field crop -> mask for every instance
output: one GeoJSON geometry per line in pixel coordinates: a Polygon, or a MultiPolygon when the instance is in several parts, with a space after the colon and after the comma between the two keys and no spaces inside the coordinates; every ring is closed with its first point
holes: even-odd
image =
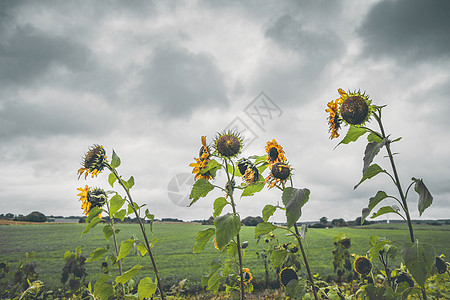
{"type": "MultiPolygon", "coordinates": [[[[60,274],[65,263],[63,256],[66,251],[73,251],[76,247],[81,246],[82,254],[88,257],[93,250],[108,243],[105,239],[100,225],[91,230],[86,236],[80,236],[85,224],[45,224],[41,225],[0,225],[0,261],[5,262],[14,267],[19,260],[24,260],[26,252],[35,252],[35,260],[40,278],[48,286],[60,286],[60,274]]],[[[219,251],[215,249],[212,241],[207,245],[202,253],[198,254],[192,253],[192,249],[197,233],[210,226],[185,223],[176,224],[156,223],[154,227],[154,235],[158,240],[154,247],[158,268],[166,286],[175,284],[181,280],[188,277],[188,286],[199,286],[201,277],[208,271],[211,261],[219,256],[219,251]]],[[[333,273],[332,260],[333,238],[341,232],[351,238],[351,244],[350,253],[363,254],[369,249],[368,237],[372,235],[384,236],[393,241],[406,242],[408,238],[406,225],[402,224],[394,226],[401,229],[388,229],[390,224],[383,224],[376,227],[341,228],[323,229],[309,229],[306,238],[309,258],[312,272],[324,276],[333,273]]],[[[262,261],[258,260],[256,252],[261,251],[265,246],[261,240],[258,244],[254,236],[254,227],[241,227],[241,240],[250,242],[245,251],[244,266],[250,268],[256,284],[264,282],[264,267],[262,261]]],[[[430,244],[434,246],[438,255],[442,253],[450,258],[450,226],[439,226],[419,225],[416,231],[416,236],[421,242],[430,244]]],[[[124,264],[125,271],[137,263],[146,267],[138,274],[153,277],[150,260],[146,258],[141,258],[137,254],[126,257],[124,264]]],[[[138,236],[138,224],[117,224],[117,228],[122,229],[119,236],[123,240],[127,239],[134,235],[138,236]]],[[[96,281],[101,271],[100,264],[104,260],[100,259],[87,264],[88,281],[96,281]]],[[[293,241],[292,237],[282,236],[282,232],[274,231],[275,235],[281,243],[293,241]]],[[[272,281],[275,277],[275,273],[271,271],[272,281]]],[[[400,264],[400,254],[396,262],[400,264]]]]}

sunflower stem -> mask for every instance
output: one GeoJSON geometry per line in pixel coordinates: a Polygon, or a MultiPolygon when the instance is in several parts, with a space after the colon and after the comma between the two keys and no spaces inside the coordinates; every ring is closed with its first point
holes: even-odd
{"type": "Polygon", "coordinates": [[[118,181],[125,191],[128,197],[128,200],[138,221],[141,230],[144,237],[145,242],[153,267],[157,282],[158,287],[160,291],[161,300],[165,300],[165,296],[163,290],[162,285],[159,274],[157,269],[156,262],[155,258],[148,239],[144,226],[137,210],[136,209],[130,193],[129,188],[124,185],[122,180],[115,169],[113,169],[108,163],[107,166],[112,173],[114,174],[118,181]]]}
{"type": "MultiPolygon", "coordinates": [[[[239,267],[240,285],[240,299],[243,300],[245,299],[244,288],[244,282],[243,267],[240,238],[239,232],[236,236],[238,252],[239,267]]],[[[232,180],[230,177],[228,170],[228,165],[227,160],[228,159],[224,158],[225,166],[225,171],[227,175],[228,185],[228,193],[230,197],[231,204],[234,216],[235,215],[237,215],[235,201],[234,203],[233,193],[231,185],[232,185],[232,180]]],[[[233,174],[234,176],[234,171],[233,174]]]]}
{"type": "Polygon", "coordinates": [[[402,201],[404,210],[406,217],[410,235],[411,242],[414,243],[415,241],[413,229],[408,207],[401,185],[394,160],[393,155],[390,148],[390,141],[387,139],[381,119],[381,108],[378,109],[379,115],[374,112],[374,116],[378,123],[380,128],[383,139],[386,139],[387,141],[385,145],[389,158],[394,175],[395,179],[395,184],[398,190],[400,197],[402,201]]]}
{"type": "Polygon", "coordinates": [[[315,299],[318,300],[316,289],[311,271],[310,270],[310,269],[307,256],[303,246],[297,224],[295,223],[294,222],[295,234],[295,235],[299,244],[300,249],[302,254],[306,269],[307,269],[308,276],[311,283],[314,296],[315,299]]]}

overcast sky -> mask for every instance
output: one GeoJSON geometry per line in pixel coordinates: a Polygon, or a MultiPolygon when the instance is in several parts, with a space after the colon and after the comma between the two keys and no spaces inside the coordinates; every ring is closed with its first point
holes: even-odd
{"type": "MultiPolygon", "coordinates": [[[[232,127],[241,129],[248,145],[241,156],[263,155],[266,142],[275,138],[283,147],[290,164],[295,168],[294,183],[296,187],[311,189],[310,201],[304,206],[302,220],[311,221],[324,217],[354,220],[379,189],[397,195],[388,176],[380,175],[352,190],[362,175],[362,158],[367,139],[335,148],[340,139],[329,140],[326,107],[328,102],[338,97],[337,88],[366,91],[376,105],[388,105],[382,112],[386,132],[404,139],[392,145],[404,189],[409,185],[411,177],[423,178],[435,201],[421,219],[450,218],[450,34],[450,1],[399,0],[395,1],[117,1],[33,1],[2,0],[0,7],[0,213],[26,214],[37,210],[49,215],[82,215],[76,188],[88,185],[109,189],[106,171],[95,178],[77,180],[77,172],[84,154],[92,144],[103,144],[110,159],[113,148],[123,161],[118,170],[125,178],[134,175],[136,184],[132,191],[135,201],[148,207],[157,218],[172,217],[186,220],[207,219],[212,213],[213,200],[221,194],[213,193],[188,208],[182,198],[189,190],[190,165],[198,154],[202,134],[211,142],[217,132],[232,127]]],[[[264,205],[280,203],[280,191],[266,189],[254,197],[237,198],[238,210],[242,217],[260,215],[264,205]]],[[[417,194],[410,193],[409,202],[412,218],[418,219],[417,194]]],[[[384,150],[374,161],[390,171],[384,150]]],[[[274,220],[284,221],[283,212],[274,215],[274,220]]],[[[223,172],[214,183],[223,184],[223,172]]],[[[373,121],[369,126],[377,129],[373,121]]]]}

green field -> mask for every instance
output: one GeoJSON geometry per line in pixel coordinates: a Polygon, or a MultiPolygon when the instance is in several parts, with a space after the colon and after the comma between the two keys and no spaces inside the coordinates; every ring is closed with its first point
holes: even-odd
{"type": "MultiPolygon", "coordinates": [[[[102,232],[102,226],[98,226],[90,231],[87,235],[80,237],[85,224],[45,224],[41,225],[0,225],[0,260],[14,266],[25,257],[25,252],[35,252],[35,260],[40,278],[49,286],[60,286],[60,274],[65,262],[63,258],[65,252],[69,250],[73,251],[77,246],[82,246],[82,254],[87,256],[98,247],[105,247],[107,243],[102,232]]],[[[164,285],[171,285],[187,277],[189,286],[199,285],[201,276],[207,272],[212,259],[219,256],[219,251],[215,249],[212,241],[201,254],[192,254],[192,247],[198,231],[210,227],[205,225],[155,223],[154,228],[154,237],[159,238],[154,248],[157,263],[164,285]]],[[[350,253],[363,254],[369,249],[368,240],[371,235],[384,236],[393,241],[404,242],[409,241],[409,235],[405,224],[385,224],[353,228],[309,229],[306,238],[310,263],[312,272],[326,275],[333,272],[332,261],[333,238],[342,231],[351,238],[352,245],[350,249],[350,253]],[[392,227],[397,229],[386,229],[392,227]]],[[[415,235],[421,242],[435,245],[437,255],[442,253],[450,258],[450,226],[417,225],[415,235]]],[[[249,246],[245,250],[244,267],[249,267],[256,283],[264,281],[264,268],[262,262],[258,260],[256,252],[261,251],[265,245],[261,242],[257,244],[254,238],[254,227],[241,227],[241,241],[249,241],[249,246]]],[[[142,258],[137,255],[130,255],[123,261],[125,270],[137,264],[149,267],[140,271],[141,276],[152,276],[149,257],[142,258]]],[[[140,232],[137,224],[117,224],[121,231],[118,236],[120,240],[125,240],[140,232]]],[[[101,271],[100,266],[102,259],[87,264],[88,280],[95,281],[101,271]]],[[[286,237],[282,231],[274,231],[275,235],[282,242],[292,241],[292,237],[286,237]]]]}

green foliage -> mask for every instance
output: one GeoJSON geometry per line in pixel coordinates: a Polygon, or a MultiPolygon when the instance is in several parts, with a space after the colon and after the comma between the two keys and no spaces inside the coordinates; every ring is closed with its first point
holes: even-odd
{"type": "Polygon", "coordinates": [[[154,284],[152,280],[150,277],[146,277],[142,279],[141,280],[138,286],[138,294],[139,300],[148,299],[152,297],[156,291],[157,287],[155,283],[154,284]]]}
{"type": "Polygon", "coordinates": [[[198,232],[195,243],[193,247],[193,252],[196,253],[201,253],[205,247],[207,243],[215,233],[215,229],[213,228],[208,228],[199,232],[198,232]]]}
{"type": "Polygon", "coordinates": [[[198,180],[197,180],[193,186],[189,198],[192,199],[191,203],[188,205],[190,206],[200,199],[202,197],[206,197],[208,193],[214,189],[214,187],[207,179],[203,178],[198,180]]]}
{"type": "Polygon", "coordinates": [[[354,189],[356,189],[360,184],[366,180],[371,178],[375,176],[380,173],[386,173],[386,171],[382,169],[379,165],[375,164],[373,164],[369,166],[367,170],[363,175],[362,179],[361,180],[358,184],[354,186],[354,189]]]}
{"type": "Polygon", "coordinates": [[[125,202],[125,198],[124,200],[120,195],[116,194],[116,195],[112,197],[109,201],[110,201],[109,208],[109,216],[112,218],[122,207],[125,202]]]}
{"type": "Polygon", "coordinates": [[[405,264],[408,270],[411,274],[417,283],[423,288],[427,278],[432,275],[432,271],[435,263],[435,257],[436,257],[434,248],[430,245],[421,243],[417,240],[413,243],[408,242],[404,244],[402,248],[402,256],[405,264]]]}
{"type": "Polygon", "coordinates": [[[264,222],[267,222],[270,217],[274,214],[277,208],[278,207],[268,204],[263,209],[262,214],[263,218],[262,216],[264,222]]]}
{"type": "Polygon", "coordinates": [[[214,223],[216,230],[216,241],[219,248],[222,249],[226,245],[239,233],[241,227],[240,216],[230,213],[222,216],[215,219],[214,223]]]}
{"type": "Polygon", "coordinates": [[[380,149],[384,146],[387,140],[385,139],[384,139],[380,142],[374,141],[367,144],[364,155],[363,162],[363,174],[366,172],[373,160],[375,156],[379,153],[380,149]]]}
{"type": "Polygon", "coordinates": [[[261,191],[264,187],[265,186],[265,182],[263,178],[261,177],[260,176],[260,180],[244,188],[241,197],[248,196],[252,196],[256,193],[261,191]]]}
{"type": "Polygon", "coordinates": [[[117,260],[119,260],[127,256],[129,253],[133,245],[136,241],[135,239],[127,239],[129,240],[122,241],[120,246],[120,250],[118,255],[117,260]]]}
{"type": "Polygon", "coordinates": [[[223,197],[218,197],[214,202],[214,207],[213,218],[215,218],[219,216],[222,212],[223,208],[228,204],[231,204],[223,197]]]}
{"type": "Polygon", "coordinates": [[[126,283],[134,277],[134,276],[144,267],[140,265],[136,265],[129,270],[125,272],[120,276],[116,277],[115,281],[117,286],[117,284],[122,284],[126,283]]]}
{"type": "Polygon", "coordinates": [[[121,162],[120,158],[117,155],[113,149],[113,152],[111,162],[110,164],[111,168],[115,169],[120,166],[121,162]]]}
{"type": "Polygon", "coordinates": [[[433,198],[431,194],[425,185],[422,179],[417,179],[413,177],[412,179],[415,183],[414,190],[419,194],[419,198],[418,205],[419,215],[421,216],[422,214],[425,210],[427,208],[432,204],[433,198]]]}
{"type": "Polygon", "coordinates": [[[287,225],[288,228],[292,227],[298,220],[302,214],[301,209],[308,201],[310,192],[308,189],[298,189],[290,187],[286,187],[283,191],[282,196],[282,200],[284,205],[286,209],[287,225]]]}
{"type": "Polygon", "coordinates": [[[351,125],[348,130],[346,135],[344,138],[336,147],[340,145],[341,144],[347,144],[351,142],[355,142],[358,138],[365,134],[367,131],[365,128],[359,127],[352,125],[351,125]]]}
{"type": "Polygon", "coordinates": [[[273,231],[279,227],[267,222],[262,222],[257,225],[255,229],[255,238],[259,238],[263,235],[273,231]]]}

